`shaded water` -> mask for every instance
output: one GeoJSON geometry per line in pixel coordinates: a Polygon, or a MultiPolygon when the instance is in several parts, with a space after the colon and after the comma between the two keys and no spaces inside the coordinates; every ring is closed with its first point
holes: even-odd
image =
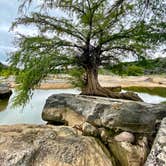
{"type": "Polygon", "coordinates": [[[0,112],[5,110],[8,104],[8,99],[3,99],[5,100],[0,100],[0,112]]]}
{"type": "MultiPolygon", "coordinates": [[[[11,108],[11,103],[12,99],[15,94],[15,92],[14,91],[11,97],[10,96],[9,103],[7,100],[3,101],[0,101],[0,124],[13,124],[26,123],[37,124],[41,124],[45,123],[41,118],[41,116],[42,110],[47,98],[53,94],[66,93],[78,94],[79,92],[78,90],[74,89],[61,89],[55,90],[57,89],[49,90],[40,90],[38,89],[34,91],[34,94],[32,98],[29,103],[27,103],[25,107],[23,109],[20,107],[15,108],[11,108]]],[[[150,103],[159,103],[165,101],[166,101],[166,97],[163,97],[157,94],[154,95],[150,94],[143,92],[145,93],[140,92],[136,92],[145,102],[150,103]]],[[[122,90],[125,91],[127,90],[122,90]]]]}

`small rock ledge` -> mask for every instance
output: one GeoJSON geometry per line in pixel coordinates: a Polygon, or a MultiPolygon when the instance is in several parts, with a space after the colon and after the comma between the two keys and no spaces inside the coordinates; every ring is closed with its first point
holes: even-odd
{"type": "Polygon", "coordinates": [[[43,110],[42,115],[43,120],[47,121],[50,123],[56,124],[61,123],[59,124],[71,123],[76,125],[82,122],[86,121],[98,127],[102,127],[103,126],[110,129],[115,128],[130,131],[134,133],[151,133],[155,132],[156,119],[161,119],[166,116],[166,109],[164,104],[160,104],[156,105],[140,102],[131,101],[127,100],[112,99],[108,98],[85,96],[81,95],[65,94],[59,94],[57,95],[53,95],[48,98],[45,105],[43,110]]]}
{"type": "Polygon", "coordinates": [[[145,164],[145,166],[165,166],[166,164],[166,118],[164,118],[161,123],[159,130],[155,139],[150,153],[145,164]]]}

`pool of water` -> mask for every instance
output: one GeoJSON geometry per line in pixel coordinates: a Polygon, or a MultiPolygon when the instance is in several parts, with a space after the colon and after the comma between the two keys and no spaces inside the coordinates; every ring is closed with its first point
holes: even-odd
{"type": "Polygon", "coordinates": [[[35,90],[31,100],[26,105],[24,108],[20,107],[13,108],[11,107],[11,103],[12,99],[15,94],[14,90],[13,93],[11,97],[10,98],[8,103],[3,103],[3,104],[0,102],[1,105],[3,110],[1,110],[0,115],[0,124],[15,124],[24,123],[37,124],[41,124],[45,123],[41,118],[41,116],[42,110],[47,98],[53,94],[66,93],[71,93],[75,94],[79,93],[79,91],[75,89],[67,89],[61,90],[57,89],[59,90],[35,90]],[[7,105],[5,109],[5,104],[7,105]]]}
{"type": "MultiPolygon", "coordinates": [[[[29,103],[28,102],[24,108],[20,107],[13,108],[11,107],[11,103],[12,99],[15,94],[14,90],[13,93],[8,102],[6,99],[5,101],[0,101],[0,125],[5,124],[17,124],[24,123],[37,124],[41,124],[46,123],[42,120],[41,116],[42,110],[47,98],[53,94],[66,93],[78,94],[80,92],[76,89],[71,89],[45,90],[40,90],[38,89],[34,91],[34,96],[33,94],[32,98],[29,103]]],[[[158,103],[165,101],[166,101],[166,97],[162,97],[158,95],[153,95],[146,93],[140,92],[136,92],[144,101],[144,102],[157,104],[158,103]]],[[[121,91],[125,91],[127,90],[123,90],[121,91]]]]}
{"type": "MultiPolygon", "coordinates": [[[[165,102],[166,101],[166,97],[162,97],[157,95],[152,95],[147,93],[139,92],[133,92],[137,94],[138,94],[141,99],[143,99],[143,101],[147,103],[158,104],[158,103],[165,102]]],[[[126,90],[122,90],[122,92],[126,92],[126,90]]]]}

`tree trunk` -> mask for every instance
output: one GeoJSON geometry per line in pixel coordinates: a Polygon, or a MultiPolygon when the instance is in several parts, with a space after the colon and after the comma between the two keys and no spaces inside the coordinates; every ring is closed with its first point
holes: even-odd
{"type": "Polygon", "coordinates": [[[85,86],[82,91],[82,94],[91,95],[95,95],[98,90],[100,87],[100,85],[98,81],[98,76],[97,69],[86,69],[86,81],[85,86]]]}
{"type": "Polygon", "coordinates": [[[105,86],[105,88],[100,86],[98,79],[98,71],[97,67],[95,68],[93,68],[89,69],[89,68],[85,70],[86,72],[86,81],[85,86],[82,90],[82,95],[86,95],[97,96],[108,97],[120,99],[125,99],[137,101],[143,101],[138,95],[132,92],[121,93],[115,92],[113,92],[109,89],[111,88],[106,88],[105,86]]]}

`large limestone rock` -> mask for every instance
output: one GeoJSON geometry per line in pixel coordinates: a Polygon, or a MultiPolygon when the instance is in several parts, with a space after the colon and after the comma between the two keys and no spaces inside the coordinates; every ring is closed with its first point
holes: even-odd
{"type": "Polygon", "coordinates": [[[49,125],[15,125],[13,126],[0,126],[0,165],[3,166],[112,166],[111,157],[108,152],[105,148],[100,141],[92,137],[86,137],[77,135],[77,131],[70,127],[62,126],[57,127],[49,125]]]}
{"type": "Polygon", "coordinates": [[[116,141],[114,140],[110,140],[109,143],[110,150],[116,159],[116,165],[119,166],[142,166],[144,163],[147,157],[148,151],[147,144],[147,140],[144,136],[144,138],[140,139],[137,144],[134,145],[130,143],[125,141],[123,142],[116,141]]]}
{"type": "Polygon", "coordinates": [[[166,166],[166,118],[164,118],[161,123],[159,130],[155,139],[150,153],[145,164],[145,166],[166,166]]]}
{"type": "Polygon", "coordinates": [[[149,133],[154,132],[155,125],[156,119],[160,119],[166,115],[166,108],[164,104],[160,104],[156,105],[140,102],[131,101],[127,100],[113,99],[108,98],[84,96],[80,95],[64,94],[56,94],[58,95],[53,95],[48,98],[44,107],[42,115],[43,120],[56,124],[61,123],[67,123],[70,125],[79,125],[86,121],[98,127],[115,128],[133,132],[136,133],[149,133]]]}

